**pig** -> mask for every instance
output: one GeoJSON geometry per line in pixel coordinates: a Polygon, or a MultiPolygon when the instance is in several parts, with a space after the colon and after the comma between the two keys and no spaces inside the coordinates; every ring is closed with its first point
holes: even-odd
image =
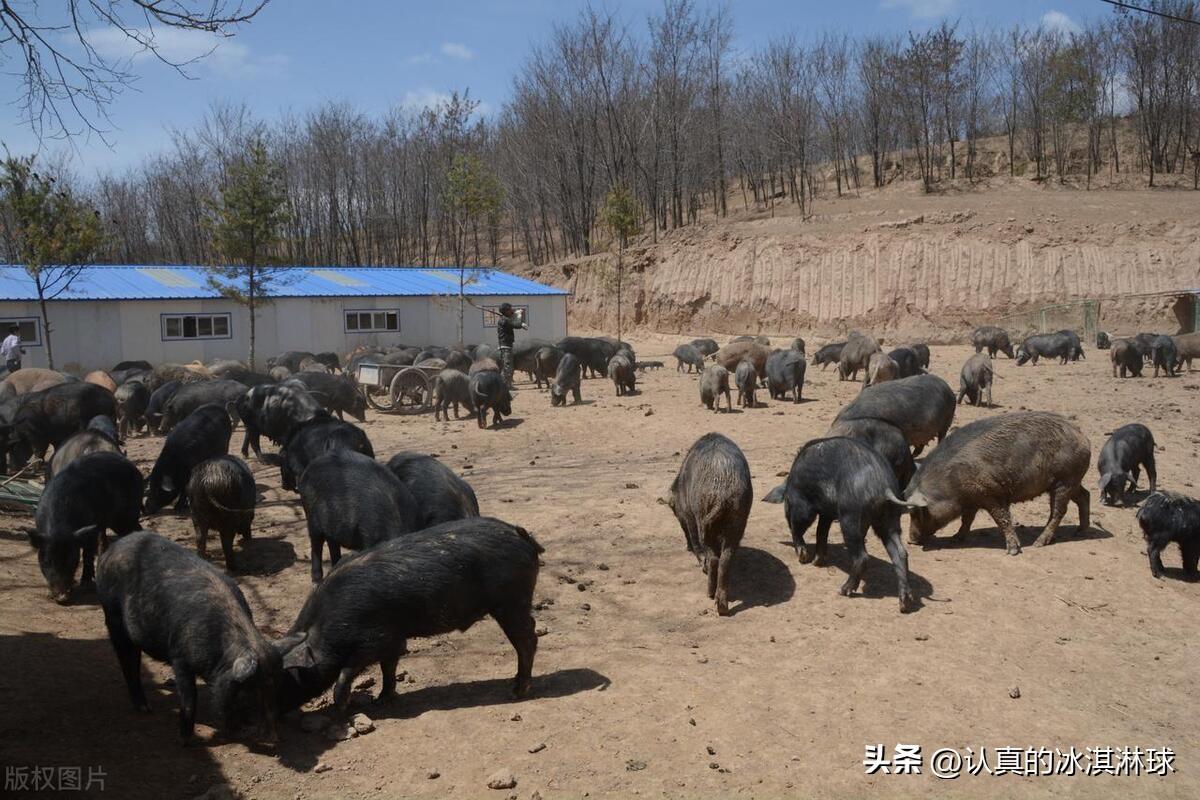
{"type": "Polygon", "coordinates": [[[472,396],[469,377],[460,371],[447,368],[438,373],[434,378],[432,394],[432,403],[435,413],[435,421],[439,419],[449,420],[449,409],[452,404],[456,420],[459,416],[460,405],[465,407],[470,415],[475,416],[476,410],[472,396]]]}
{"type": "Polygon", "coordinates": [[[531,610],[542,548],[526,530],[492,518],[478,517],[448,522],[386,542],[344,561],[309,595],[288,635],[278,646],[284,652],[278,711],[292,710],[333,686],[334,708],[346,709],[354,680],[368,665],[378,662],[383,673],[379,701],[395,697],[397,665],[409,639],[466,630],[487,614],[494,618],[517,651],[518,667],[513,687],[514,696],[524,697],[530,689],[533,662],[538,642],[531,610]]]}
{"type": "Polygon", "coordinates": [[[581,403],[581,366],[579,360],[572,354],[565,352],[558,363],[553,381],[549,388],[551,406],[561,406],[566,404],[567,391],[571,392],[575,404],[581,403]]]}
{"type": "Polygon", "coordinates": [[[293,374],[297,375],[308,373],[329,373],[329,369],[314,358],[306,358],[300,362],[300,370],[293,374]]]}
{"type": "Polygon", "coordinates": [[[96,385],[115,393],[117,385],[111,376],[106,372],[102,370],[94,370],[83,377],[84,382],[96,385]]]}
{"type": "Polygon", "coordinates": [[[881,351],[879,342],[872,337],[860,334],[851,335],[843,347],[838,364],[840,380],[856,380],[859,370],[868,370],[870,355],[881,351]]]}
{"type": "Polygon", "coordinates": [[[826,437],[848,437],[862,442],[873,448],[891,467],[896,476],[898,487],[906,487],[916,470],[915,462],[910,447],[901,430],[891,423],[876,419],[864,418],[860,419],[837,421],[832,425],[826,437]]]}
{"type": "Polygon", "coordinates": [[[1069,361],[1075,361],[1086,358],[1082,347],[1080,338],[1074,330],[1064,329],[1057,332],[1057,334],[1067,337],[1071,342],[1071,347],[1069,353],[1069,361]]]}
{"type": "Polygon", "coordinates": [[[302,384],[325,410],[336,415],[340,419],[344,419],[344,414],[348,414],[358,422],[365,422],[367,405],[365,397],[353,377],[347,375],[313,372],[302,372],[295,375],[292,379],[302,384]]]}
{"type": "Polygon", "coordinates": [[[733,559],[742,539],[753,499],[753,491],[749,466],[742,451],[733,441],[718,433],[709,433],[697,440],[688,451],[672,484],[661,501],[670,507],[683,531],[687,550],[695,556],[703,572],[707,575],[708,597],[714,600],[718,616],[729,615],[729,584],[733,559]]]}
{"type": "Polygon", "coordinates": [[[53,370],[37,368],[24,368],[8,375],[0,384],[0,401],[44,390],[70,381],[67,375],[53,370]]]}
{"type": "Polygon", "coordinates": [[[504,416],[512,416],[511,393],[500,373],[490,372],[479,372],[469,379],[471,398],[475,406],[478,425],[482,429],[487,427],[486,417],[489,409],[493,412],[493,427],[499,427],[504,416]]]}
{"type": "Polygon", "coordinates": [[[144,370],[137,368],[131,368],[125,370],[117,371],[113,371],[109,373],[113,380],[119,388],[127,383],[134,382],[146,383],[152,373],[152,370],[144,370]]]}
{"type": "MultiPolygon", "coordinates": [[[[896,378],[903,378],[921,374],[922,370],[921,362],[922,358],[914,346],[902,346],[889,351],[888,356],[897,364],[896,378]]],[[[928,361],[928,349],[925,348],[925,360],[928,361]]]]}
{"type": "Polygon", "coordinates": [[[8,438],[14,467],[23,467],[33,455],[42,460],[50,446],[56,447],[73,434],[84,429],[92,418],[101,415],[116,419],[116,401],[114,395],[106,389],[86,382],[71,382],[52,386],[47,389],[22,396],[13,414],[8,438]]]}
{"type": "Polygon", "coordinates": [[[100,452],[121,452],[117,438],[106,433],[89,429],[72,435],[55,449],[47,464],[46,471],[46,479],[48,480],[78,458],[89,453],[100,452]]]}
{"type": "Polygon", "coordinates": [[[960,373],[960,390],[956,401],[961,404],[964,398],[968,399],[971,404],[977,406],[981,404],[986,391],[987,407],[992,409],[993,405],[992,387],[994,379],[994,369],[991,357],[987,353],[979,352],[964,363],[960,373]]]}
{"type": "Polygon", "coordinates": [[[955,395],[946,382],[936,375],[923,374],[908,378],[884,383],[867,392],[862,392],[838,413],[836,421],[872,418],[889,422],[899,429],[914,448],[913,457],[919,455],[927,443],[935,437],[940,441],[944,438],[953,422],[956,405],[955,395]]]}
{"type": "Polygon", "coordinates": [[[293,430],[318,418],[327,418],[329,415],[307,389],[298,384],[281,385],[262,385],[253,387],[245,392],[236,402],[236,411],[246,430],[241,449],[242,457],[246,458],[251,447],[257,456],[261,457],[260,436],[264,435],[278,444],[282,444],[290,435],[293,430]]]}
{"type": "Polygon", "coordinates": [[[1163,335],[1156,338],[1152,346],[1152,361],[1154,369],[1154,377],[1159,377],[1159,372],[1161,368],[1166,377],[1177,377],[1176,363],[1178,359],[1178,352],[1174,339],[1170,336],[1163,335]]]}
{"type": "Polygon", "coordinates": [[[472,363],[471,357],[461,350],[451,350],[445,358],[446,367],[452,369],[456,369],[464,373],[468,371],[472,363]]]}
{"type": "Polygon", "coordinates": [[[497,352],[491,345],[485,344],[479,344],[472,350],[472,357],[475,363],[488,359],[494,360],[497,352]]]}
{"type": "Polygon", "coordinates": [[[479,508],[476,496],[471,486],[436,458],[425,454],[412,452],[399,452],[387,462],[387,468],[406,486],[417,502],[416,529],[423,529],[449,521],[479,516],[479,508]]]}
{"type": "MultiPolygon", "coordinates": [[[[618,346],[612,342],[596,337],[574,337],[568,336],[558,341],[556,346],[562,351],[571,353],[578,358],[584,370],[590,371],[593,377],[606,374],[608,361],[617,354],[618,346]]],[[[632,364],[634,359],[629,359],[632,364]]]]}
{"type": "Polygon", "coordinates": [[[786,400],[788,392],[792,392],[794,403],[801,403],[807,363],[802,352],[792,349],[790,350],[775,350],[768,359],[766,366],[768,391],[772,399],[786,400]]]}
{"type": "Polygon", "coordinates": [[[357,550],[367,549],[395,536],[402,536],[418,529],[418,502],[406,486],[387,468],[370,457],[347,449],[334,449],[313,459],[300,477],[298,487],[306,517],[311,549],[311,580],[315,585],[323,580],[322,554],[324,545],[328,542],[331,564],[336,566],[341,556],[341,547],[357,550]]]}
{"type": "Polygon", "coordinates": [[[698,338],[693,340],[689,343],[698,350],[702,356],[707,357],[717,352],[721,348],[713,338],[698,338]]]}
{"type": "Polygon", "coordinates": [[[100,560],[97,587],[108,633],[135,710],[149,712],[140,674],[141,653],[171,666],[180,706],[180,736],[185,745],[193,736],[197,702],[196,677],[204,678],[223,727],[231,733],[247,722],[256,722],[265,741],[276,740],[275,717],[276,677],[281,671],[280,655],[256,628],[248,605],[235,581],[181,546],[148,530],[126,536],[108,548],[100,560]]]}
{"type": "Polygon", "coordinates": [[[440,370],[447,368],[446,362],[442,359],[438,358],[427,358],[416,362],[416,366],[421,368],[433,370],[433,369],[440,370]]]}
{"type": "Polygon", "coordinates": [[[1128,502],[1128,492],[1135,490],[1141,469],[1144,465],[1149,479],[1149,493],[1157,491],[1157,477],[1154,453],[1155,443],[1152,433],[1144,424],[1132,423],[1120,427],[1111,433],[1100,452],[1097,463],[1100,476],[1099,485],[1101,502],[1107,505],[1116,505],[1118,501],[1128,502]]]}
{"type": "Polygon", "coordinates": [[[738,389],[739,407],[750,408],[756,408],[757,373],[754,364],[748,360],[743,360],[737,366],[735,373],[735,383],[738,389]]]}
{"type": "Polygon", "coordinates": [[[806,344],[804,339],[800,337],[794,338],[790,349],[798,353],[802,356],[806,356],[806,344]]]}
{"type": "Polygon", "coordinates": [[[1109,349],[1111,346],[1111,339],[1108,333],[1100,330],[1097,334],[1096,343],[1097,349],[1109,349]]]}
{"type": "Polygon", "coordinates": [[[1200,358],[1200,331],[1172,337],[1175,343],[1177,352],[1177,361],[1176,368],[1180,370],[1185,362],[1189,372],[1192,372],[1192,363],[1194,359],[1200,358]]]}
{"type": "Polygon", "coordinates": [[[766,375],[765,366],[771,352],[769,348],[757,342],[751,341],[742,341],[728,344],[711,357],[716,363],[722,366],[728,371],[733,372],[741,361],[748,360],[754,365],[758,378],[765,379],[766,375]]]}
{"type": "Polygon", "coordinates": [[[615,387],[617,396],[621,396],[634,393],[636,385],[636,374],[633,362],[623,353],[619,353],[611,358],[607,366],[607,373],[615,387]]]}
{"type": "Polygon", "coordinates": [[[276,383],[281,383],[289,379],[293,375],[292,371],[282,366],[270,367],[268,371],[268,376],[271,382],[276,383]]]}
{"type": "Polygon", "coordinates": [[[52,599],[60,605],[69,601],[74,584],[76,569],[83,555],[81,582],[86,586],[93,582],[95,554],[105,543],[105,530],[112,530],[118,537],[140,529],[139,519],[143,480],[140,470],[119,452],[93,452],[81,456],[63,467],[47,482],[39,500],[35,516],[35,529],[30,534],[30,542],[37,549],[39,566],[48,585],[52,599]]]}
{"type": "Polygon", "coordinates": [[[169,363],[157,365],[146,379],[146,384],[152,393],[163,385],[172,381],[179,381],[183,383],[194,383],[212,379],[211,373],[201,365],[196,366],[169,363]]]}
{"type": "Polygon", "coordinates": [[[1089,529],[1090,495],[1081,483],[1090,463],[1090,443],[1080,430],[1060,415],[1046,412],[1016,412],[982,419],[957,429],[928,456],[906,490],[906,499],[912,506],[910,540],[920,545],[951,520],[961,517],[961,525],[954,538],[961,540],[968,534],[978,509],[987,510],[1003,533],[1009,555],[1019,555],[1021,548],[1011,516],[1010,505],[1050,494],[1051,516],[1033,546],[1050,544],[1070,502],[1074,502],[1079,511],[1079,531],[1089,529]]]}
{"type": "Polygon", "coordinates": [[[1144,360],[1148,361],[1152,359],[1153,345],[1161,334],[1142,332],[1133,337],[1132,341],[1144,360]]]}
{"type": "Polygon", "coordinates": [[[166,434],[196,409],[208,405],[217,405],[227,409],[236,417],[236,403],[247,391],[247,387],[238,381],[225,379],[215,379],[208,381],[181,385],[164,405],[162,417],[158,427],[158,432],[166,434]]]}
{"type": "Polygon", "coordinates": [[[677,361],[677,371],[683,371],[686,365],[688,373],[693,371],[702,372],[704,368],[704,356],[696,347],[690,344],[681,344],[675,348],[673,354],[677,361]]]}
{"type": "Polygon", "coordinates": [[[150,389],[150,384],[145,384],[147,390],[151,391],[145,414],[148,428],[151,432],[157,433],[164,414],[167,403],[184,383],[174,380],[163,383],[157,389],[150,389]]]}
{"type": "Polygon", "coordinates": [[[352,450],[374,459],[374,449],[365,432],[355,425],[329,417],[314,420],[293,430],[281,448],[281,488],[290,491],[295,490],[299,479],[312,461],[327,452],[337,449],[352,450]]]}
{"type": "Polygon", "coordinates": [[[972,333],[972,343],[977,354],[986,348],[990,357],[995,359],[998,353],[1002,353],[1012,360],[1016,358],[1008,332],[996,326],[981,326],[972,333]]]}
{"type": "Polygon", "coordinates": [[[153,365],[149,362],[145,360],[124,360],[115,365],[109,373],[130,370],[139,370],[149,372],[153,370],[153,365]]]}
{"type": "MultiPolygon", "coordinates": [[[[917,354],[918,366],[924,370],[928,370],[930,363],[930,351],[929,346],[925,343],[915,343],[907,346],[917,354]]],[[[912,373],[917,375],[917,372],[912,373]]]]}
{"type": "Polygon", "coordinates": [[[267,368],[273,368],[279,366],[286,368],[289,372],[293,374],[301,371],[301,363],[306,360],[315,360],[315,354],[305,351],[287,351],[277,356],[267,360],[267,368]]]}
{"type": "Polygon", "coordinates": [[[1030,361],[1036,366],[1040,358],[1059,358],[1061,364],[1066,364],[1075,353],[1075,344],[1070,337],[1062,333],[1040,334],[1027,337],[1018,348],[1016,362],[1019,367],[1030,361]]]}
{"type": "Polygon", "coordinates": [[[1110,359],[1112,363],[1112,375],[1115,379],[1119,372],[1121,379],[1131,375],[1135,377],[1141,377],[1144,362],[1141,355],[1133,341],[1126,339],[1118,339],[1113,341],[1110,351],[1110,359]]]}
{"type": "Polygon", "coordinates": [[[167,437],[147,481],[146,514],[153,514],[175,500],[177,512],[186,509],[188,502],[186,488],[194,467],[204,461],[227,453],[232,432],[232,427],[228,413],[224,407],[213,404],[199,407],[176,426],[167,437]]]}
{"type": "Polygon", "coordinates": [[[897,379],[899,376],[900,368],[896,361],[888,355],[881,352],[871,353],[864,375],[863,390],[873,385],[897,379]]]}
{"type": "Polygon", "coordinates": [[[196,553],[203,558],[207,556],[207,537],[210,529],[216,529],[220,538],[226,568],[230,573],[237,570],[233,547],[235,535],[241,535],[243,542],[251,538],[251,527],[254,519],[257,493],[254,477],[246,463],[235,456],[223,455],[202,462],[193,469],[186,488],[192,523],[196,537],[196,553]]]}
{"type": "Polygon", "coordinates": [[[549,388],[551,380],[555,374],[560,360],[564,356],[564,352],[555,347],[541,347],[535,355],[535,370],[534,375],[537,388],[542,388],[543,383],[549,388]]]}
{"type": "Polygon", "coordinates": [[[314,354],[314,360],[326,367],[330,372],[341,371],[341,362],[337,353],[329,351],[314,354]]]}
{"type": "Polygon", "coordinates": [[[485,357],[472,363],[468,373],[468,378],[479,372],[485,371],[500,372],[499,364],[493,359],[489,357],[485,357]]]}
{"type": "Polygon", "coordinates": [[[1161,491],[1151,494],[1137,512],[1136,517],[1145,539],[1152,576],[1161,579],[1165,573],[1160,555],[1170,542],[1179,544],[1184,572],[1192,580],[1199,578],[1198,563],[1200,559],[1200,501],[1190,497],[1172,492],[1161,491]]]}
{"type": "Polygon", "coordinates": [[[773,489],[764,500],[773,503],[782,502],[799,563],[822,565],[825,559],[828,535],[833,521],[838,521],[851,562],[847,579],[840,589],[842,595],[849,596],[859,588],[867,559],[866,530],[871,528],[885,546],[897,577],[900,612],[907,613],[916,607],[909,583],[907,555],[901,536],[900,514],[909,505],[898,497],[899,488],[893,470],[873,448],[856,439],[844,437],[810,440],[797,454],[784,484],[773,489]],[[815,547],[804,543],[804,534],[815,520],[817,524],[815,547]]]}
{"type": "Polygon", "coordinates": [[[120,438],[128,438],[132,432],[140,432],[146,425],[146,415],[151,395],[149,389],[141,381],[128,381],[120,385],[115,393],[120,438]]]}
{"type": "Polygon", "coordinates": [[[537,367],[537,352],[544,347],[555,347],[555,343],[534,337],[520,339],[514,344],[511,355],[515,371],[524,371],[532,377],[536,377],[537,367]]]}
{"type": "Polygon", "coordinates": [[[818,349],[814,356],[813,363],[821,366],[823,372],[829,364],[838,364],[840,360],[842,351],[846,343],[844,342],[836,342],[825,345],[818,349]]]}
{"type": "Polygon", "coordinates": [[[720,396],[724,394],[728,410],[732,411],[731,393],[729,385],[729,374],[727,369],[719,364],[709,364],[701,376],[699,384],[701,401],[708,409],[718,412],[720,411],[720,396]]]}

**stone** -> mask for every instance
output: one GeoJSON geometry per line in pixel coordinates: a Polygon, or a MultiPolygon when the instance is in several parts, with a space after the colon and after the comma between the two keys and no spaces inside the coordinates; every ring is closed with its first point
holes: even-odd
{"type": "Polygon", "coordinates": [[[528,753],[534,754],[546,749],[546,742],[540,742],[529,748],[528,753]]]}
{"type": "Polygon", "coordinates": [[[358,713],[352,719],[352,724],[356,732],[360,735],[364,735],[375,730],[375,726],[372,720],[366,714],[358,713]]]}
{"type": "Polygon", "coordinates": [[[517,779],[509,768],[501,768],[492,774],[488,779],[486,784],[488,788],[496,790],[504,790],[514,788],[517,784],[517,779]]]}

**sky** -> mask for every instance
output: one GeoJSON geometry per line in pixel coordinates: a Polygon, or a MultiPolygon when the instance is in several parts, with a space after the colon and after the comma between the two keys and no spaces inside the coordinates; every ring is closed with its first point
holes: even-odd
{"type": "MultiPolygon", "coordinates": [[[[532,46],[547,40],[555,25],[572,20],[586,4],[585,0],[339,0],[274,0],[232,39],[212,40],[206,34],[165,32],[159,41],[170,56],[181,59],[213,52],[188,70],[189,79],[142,53],[134,53],[115,29],[92,29],[93,44],[100,52],[124,57],[138,80],[113,102],[107,144],[96,137],[78,137],[70,147],[53,140],[40,145],[31,131],[21,125],[15,104],[0,114],[0,140],[12,153],[68,156],[81,176],[129,169],[170,146],[170,130],[193,128],[214,102],[243,102],[260,118],[269,121],[288,111],[301,114],[328,101],[342,101],[373,116],[399,105],[415,108],[438,101],[452,90],[469,90],[483,113],[496,113],[508,98],[512,80],[532,46]]],[[[736,50],[751,51],[779,34],[793,33],[802,39],[830,31],[854,34],[922,30],[949,18],[966,27],[1041,23],[1066,28],[1113,11],[1099,0],[805,0],[727,0],[734,22],[736,50]]],[[[613,11],[633,29],[644,29],[647,17],[661,9],[661,0],[593,0],[593,5],[613,11]]],[[[15,103],[22,95],[21,77],[12,74],[15,62],[0,51],[0,102],[15,103]]],[[[31,5],[33,0],[14,0],[15,5],[31,5]]]]}

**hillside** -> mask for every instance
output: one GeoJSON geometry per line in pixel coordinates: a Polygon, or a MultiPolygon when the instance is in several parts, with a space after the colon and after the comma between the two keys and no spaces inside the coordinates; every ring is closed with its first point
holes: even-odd
{"type": "MultiPolygon", "coordinates": [[[[1133,175],[1123,182],[1095,189],[996,176],[973,186],[960,181],[938,194],[925,195],[913,180],[845,197],[818,197],[813,217],[802,220],[793,206],[784,204],[769,212],[752,209],[670,232],[654,244],[645,235],[626,251],[625,317],[641,330],[664,332],[804,332],[831,337],[858,325],[903,338],[922,337],[945,343],[961,341],[972,326],[1054,303],[1089,298],[1103,299],[1101,327],[1115,332],[1148,327],[1176,330],[1171,298],[1119,298],[1123,296],[1200,287],[1200,194],[1182,186],[1145,189],[1143,176],[1133,175]]],[[[605,254],[539,266],[505,265],[511,269],[572,290],[571,329],[615,329],[614,256],[605,254]]]]}

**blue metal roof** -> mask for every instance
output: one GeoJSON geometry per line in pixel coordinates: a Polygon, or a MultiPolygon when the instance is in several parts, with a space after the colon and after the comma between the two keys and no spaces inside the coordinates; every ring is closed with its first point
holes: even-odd
{"type": "MultiPolygon", "coordinates": [[[[457,295],[459,288],[458,269],[454,267],[434,268],[388,267],[289,267],[290,274],[284,281],[276,283],[272,290],[273,297],[375,297],[457,295]]],[[[67,292],[56,300],[127,300],[208,299],[221,297],[220,292],[209,284],[210,272],[201,266],[89,266],[76,278],[67,292]]],[[[524,295],[567,295],[568,291],[495,270],[468,268],[465,294],[471,296],[524,295]]],[[[37,300],[36,285],[20,265],[0,265],[0,301],[37,300]]]]}

